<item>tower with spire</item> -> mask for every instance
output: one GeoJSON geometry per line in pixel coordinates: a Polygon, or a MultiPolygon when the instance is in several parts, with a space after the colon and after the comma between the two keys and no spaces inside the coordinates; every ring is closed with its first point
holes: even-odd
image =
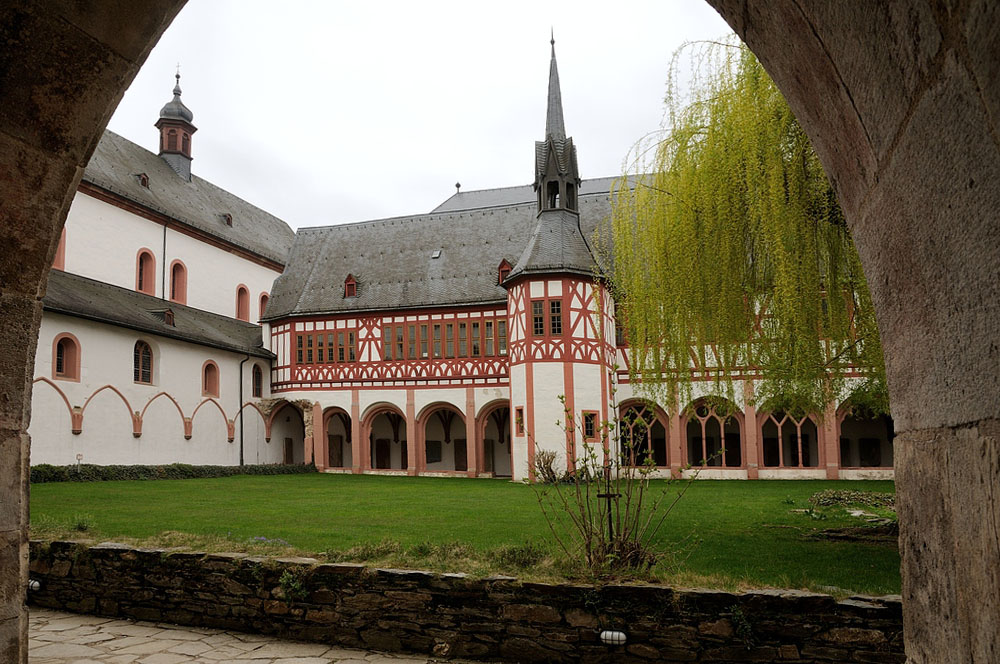
{"type": "Polygon", "coordinates": [[[512,432],[514,467],[533,469],[536,449],[556,452],[562,466],[571,470],[585,443],[600,443],[600,422],[608,421],[611,395],[611,366],[614,360],[614,333],[610,297],[597,276],[597,261],[580,227],[579,176],[574,140],[566,135],[559,78],[553,38],[551,51],[544,139],[535,143],[534,189],[537,200],[536,222],[531,237],[503,285],[508,291],[510,389],[514,421],[512,432]],[[563,413],[562,422],[552,421],[551,413],[563,413]]]}
{"type": "Polygon", "coordinates": [[[175,85],[173,89],[173,99],[163,106],[155,126],[160,132],[159,156],[167,162],[179,176],[188,181],[191,181],[191,149],[192,135],[198,130],[193,124],[193,114],[181,100],[180,76],[179,69],[175,76],[175,85]]]}

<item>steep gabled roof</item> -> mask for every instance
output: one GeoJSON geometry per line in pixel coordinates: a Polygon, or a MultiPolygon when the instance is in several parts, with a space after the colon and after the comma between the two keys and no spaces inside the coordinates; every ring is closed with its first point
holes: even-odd
{"type": "MultiPolygon", "coordinates": [[[[521,199],[526,191],[527,202],[442,212],[318,228],[299,229],[284,274],[274,283],[265,318],[272,320],[292,316],[488,304],[504,305],[507,294],[497,283],[497,266],[504,257],[514,265],[529,243],[537,223],[535,196],[529,187],[492,190],[521,199]],[[349,273],[358,280],[358,296],[344,298],[343,283],[349,273]],[[441,250],[439,258],[432,258],[436,250],[441,250]]],[[[582,231],[589,238],[598,224],[610,214],[608,188],[601,193],[580,196],[582,231]]],[[[465,196],[464,201],[500,200],[500,196],[473,191],[451,197],[465,196]]]]}
{"type": "Polygon", "coordinates": [[[44,310],[132,329],[160,336],[235,352],[270,358],[274,355],[262,347],[261,328],[256,325],[197,309],[59,270],[50,270],[47,291],[43,299],[44,310]],[[165,322],[163,312],[168,309],[173,312],[174,326],[165,322]]]}
{"type": "MultiPolygon", "coordinates": [[[[518,186],[458,192],[433,209],[431,213],[436,213],[497,207],[503,207],[525,203],[535,203],[536,195],[531,184],[518,186]]],[[[617,177],[606,177],[584,180],[580,183],[579,196],[600,195],[607,196],[614,182],[620,178],[617,177]]]]}
{"type": "Polygon", "coordinates": [[[106,130],[85,170],[83,180],[235,246],[281,264],[285,264],[295,233],[285,222],[236,196],[197,176],[189,182],[182,178],[160,157],[112,132],[106,130]],[[148,188],[141,186],[138,176],[143,173],[148,174],[148,188]],[[232,214],[232,227],[224,221],[224,214],[232,214]]]}

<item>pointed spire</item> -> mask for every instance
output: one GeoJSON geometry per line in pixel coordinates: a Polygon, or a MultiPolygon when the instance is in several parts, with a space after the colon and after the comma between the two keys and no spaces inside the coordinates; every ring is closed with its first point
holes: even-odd
{"type": "Polygon", "coordinates": [[[551,55],[546,122],[546,138],[551,137],[557,140],[565,139],[565,130],[561,99],[561,95],[556,58],[554,47],[554,29],[550,40],[551,48],[551,55]]]}
{"type": "Polygon", "coordinates": [[[176,82],[173,90],[173,94],[178,101],[181,95],[181,89],[179,84],[180,76],[180,66],[178,62],[175,77],[176,82]]]}

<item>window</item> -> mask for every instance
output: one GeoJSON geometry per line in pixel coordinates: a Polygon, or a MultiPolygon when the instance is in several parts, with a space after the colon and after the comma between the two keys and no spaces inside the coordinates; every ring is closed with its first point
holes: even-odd
{"type": "Polygon", "coordinates": [[[232,227],[233,225],[233,217],[231,213],[224,213],[221,215],[224,222],[227,226],[232,227]]]}
{"type": "Polygon", "coordinates": [[[561,300],[551,300],[549,303],[550,325],[550,334],[553,335],[562,335],[562,321],[561,300]]]}
{"type": "Polygon", "coordinates": [[[265,314],[267,305],[269,301],[269,294],[265,292],[260,295],[259,302],[259,313],[258,320],[263,319],[265,314]]]}
{"type": "Polygon", "coordinates": [[[184,154],[189,155],[190,153],[190,136],[186,131],[182,135],[182,150],[184,154]]]}
{"type": "Polygon", "coordinates": [[[532,328],[534,336],[545,336],[544,304],[544,300],[534,300],[531,302],[532,316],[532,328]]]}
{"type": "Polygon", "coordinates": [[[507,321],[504,319],[497,319],[497,335],[498,355],[507,355],[507,321]]]}
{"type": "Polygon", "coordinates": [[[348,333],[348,362],[354,362],[356,358],[355,333],[352,331],[348,333]]]}
{"type": "Polygon", "coordinates": [[[173,151],[177,151],[177,131],[174,129],[169,129],[167,136],[167,150],[173,151]]]}
{"type": "Polygon", "coordinates": [[[531,301],[531,319],[533,336],[557,336],[562,334],[563,320],[562,316],[561,299],[540,299],[531,301]]]}
{"type": "Polygon", "coordinates": [[[597,412],[593,411],[583,411],[582,415],[583,431],[584,442],[595,442],[597,439],[597,412]]]}
{"type": "Polygon", "coordinates": [[[202,376],[202,392],[203,396],[219,397],[219,370],[217,364],[213,361],[209,360],[203,365],[202,376]]]}
{"type": "Polygon", "coordinates": [[[488,319],[485,323],[485,356],[494,356],[494,322],[488,319]]]}
{"type": "Polygon", "coordinates": [[[53,377],[62,380],[78,381],[80,377],[80,354],[79,343],[73,335],[64,333],[57,336],[54,342],[53,353],[53,377]]]}
{"type": "Polygon", "coordinates": [[[148,385],[152,385],[153,358],[152,351],[148,343],[138,340],[134,347],[134,382],[148,385]]]}
{"type": "Polygon", "coordinates": [[[503,259],[498,267],[498,284],[502,284],[509,275],[512,268],[509,262],[505,259],[503,259]]]}
{"type": "Polygon", "coordinates": [[[352,275],[348,275],[345,281],[344,290],[344,297],[347,298],[357,297],[357,281],[352,275]]]}
{"type": "Polygon", "coordinates": [[[416,337],[415,333],[416,329],[416,325],[409,325],[408,330],[408,359],[415,359],[416,357],[415,353],[416,337]]]}
{"type": "Polygon", "coordinates": [[[420,326],[420,357],[425,360],[428,356],[428,325],[425,324],[420,326]]]}
{"type": "Polygon", "coordinates": [[[259,365],[254,364],[252,371],[252,396],[258,398],[262,398],[263,388],[263,372],[259,365]]]}
{"type": "Polygon", "coordinates": [[[313,347],[314,345],[314,338],[311,334],[306,337],[306,363],[311,365],[314,361],[313,347]]]}
{"type": "Polygon", "coordinates": [[[249,322],[249,292],[246,286],[242,285],[237,286],[236,299],[236,318],[243,321],[249,322]]]}
{"type": "Polygon", "coordinates": [[[337,332],[337,362],[345,362],[345,332],[337,332]]]}
{"type": "Polygon", "coordinates": [[[516,431],[518,435],[524,435],[525,431],[524,420],[524,411],[523,407],[517,407],[515,413],[516,411],[515,423],[516,427],[516,431]]]}
{"type": "Polygon", "coordinates": [[[324,342],[324,335],[319,333],[316,337],[316,362],[320,364],[325,363],[324,342]]]}
{"type": "Polygon", "coordinates": [[[454,349],[454,324],[448,323],[450,324],[446,324],[446,357],[450,358],[455,356],[454,349]]]}
{"type": "Polygon", "coordinates": [[[471,333],[471,343],[472,341],[471,354],[474,357],[479,357],[481,353],[481,343],[480,334],[481,326],[479,322],[473,322],[471,325],[472,332],[471,333]]]}
{"type": "Polygon", "coordinates": [[[155,259],[151,251],[147,249],[141,249],[137,256],[136,281],[136,290],[149,295],[155,295],[155,259]]]}
{"type": "Polygon", "coordinates": [[[149,187],[149,179],[147,173],[138,173],[137,177],[141,186],[148,189],[149,187]]]}
{"type": "Polygon", "coordinates": [[[186,304],[187,277],[185,265],[180,260],[176,260],[171,264],[170,279],[170,300],[182,304],[186,304]]]}
{"type": "Polygon", "coordinates": [[[436,323],[433,327],[433,352],[435,358],[441,358],[441,325],[436,323]]]}
{"type": "Polygon", "coordinates": [[[392,326],[385,326],[383,329],[383,360],[388,361],[392,359],[392,326]]]}
{"type": "Polygon", "coordinates": [[[296,335],[296,364],[303,364],[303,356],[304,340],[303,335],[296,335]]]}

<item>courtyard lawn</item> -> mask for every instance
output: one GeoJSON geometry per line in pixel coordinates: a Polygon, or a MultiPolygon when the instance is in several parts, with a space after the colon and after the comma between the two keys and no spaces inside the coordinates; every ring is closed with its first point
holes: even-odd
{"type": "MultiPolygon", "coordinates": [[[[147,545],[310,554],[337,560],[353,559],[374,564],[406,564],[479,574],[506,572],[529,578],[553,578],[573,571],[561,563],[532,487],[498,480],[454,479],[313,474],[281,476],[241,476],[213,479],[36,484],[31,487],[32,537],[128,541],[147,545]],[[547,553],[544,564],[519,554],[527,543],[547,553]]],[[[657,548],[681,552],[652,570],[652,579],[687,585],[708,585],[725,588],[788,587],[830,591],[841,595],[855,592],[879,594],[900,592],[899,557],[894,545],[810,538],[825,528],[866,525],[862,519],[849,516],[843,507],[828,507],[805,513],[810,495],[827,488],[893,492],[893,482],[801,481],[695,481],[670,516],[657,539],[657,548]]]]}

